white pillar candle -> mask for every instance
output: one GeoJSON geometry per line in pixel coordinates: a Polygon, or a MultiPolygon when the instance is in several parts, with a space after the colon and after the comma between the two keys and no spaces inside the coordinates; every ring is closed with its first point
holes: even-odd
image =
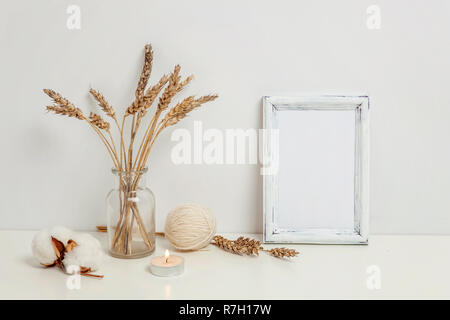
{"type": "Polygon", "coordinates": [[[184,258],[174,255],[170,255],[168,250],[166,250],[165,255],[152,258],[150,268],[152,274],[163,277],[176,276],[182,274],[184,271],[184,258]]]}

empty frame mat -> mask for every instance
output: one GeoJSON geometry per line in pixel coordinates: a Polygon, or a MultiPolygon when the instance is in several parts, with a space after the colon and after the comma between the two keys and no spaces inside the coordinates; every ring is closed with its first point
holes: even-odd
{"type": "Polygon", "coordinates": [[[272,164],[277,163],[277,169],[264,176],[264,209],[265,213],[264,240],[268,242],[329,243],[367,243],[368,223],[368,212],[366,188],[368,158],[366,145],[368,141],[367,122],[368,102],[367,97],[338,97],[292,98],[266,97],[264,103],[265,128],[275,132],[276,138],[265,142],[265,157],[269,156],[272,164]]]}

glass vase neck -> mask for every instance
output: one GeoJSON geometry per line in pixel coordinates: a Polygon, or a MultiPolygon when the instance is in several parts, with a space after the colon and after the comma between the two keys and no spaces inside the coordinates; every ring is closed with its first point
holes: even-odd
{"type": "Polygon", "coordinates": [[[140,170],[119,170],[114,168],[112,169],[112,173],[117,177],[116,182],[117,180],[117,186],[119,187],[122,183],[122,187],[124,186],[145,187],[146,181],[146,174],[148,170],[146,167],[140,170]]]}

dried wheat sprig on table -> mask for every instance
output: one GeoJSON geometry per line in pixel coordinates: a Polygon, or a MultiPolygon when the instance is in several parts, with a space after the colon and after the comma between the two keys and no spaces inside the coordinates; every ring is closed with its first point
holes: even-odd
{"type": "Polygon", "coordinates": [[[261,245],[261,241],[253,239],[241,237],[240,237],[234,241],[236,244],[246,248],[246,250],[252,254],[257,255],[259,255],[259,250],[264,248],[261,245]]]}
{"type": "Polygon", "coordinates": [[[281,248],[275,248],[267,250],[263,248],[259,240],[241,237],[235,240],[231,240],[227,239],[220,235],[216,235],[213,239],[212,245],[213,244],[222,249],[229,252],[242,255],[259,255],[259,250],[264,251],[275,257],[280,258],[289,258],[297,256],[299,253],[295,249],[281,248]]]}
{"type": "Polygon", "coordinates": [[[242,245],[238,245],[235,241],[230,240],[218,235],[216,235],[213,239],[215,245],[224,250],[230,252],[241,255],[243,254],[247,254],[252,255],[253,253],[252,251],[248,251],[247,248],[243,247],[242,245]]]}
{"type": "Polygon", "coordinates": [[[295,250],[296,249],[290,249],[286,248],[282,247],[284,248],[275,248],[268,250],[264,250],[266,251],[270,254],[275,257],[281,258],[286,257],[294,257],[300,253],[295,250]]]}

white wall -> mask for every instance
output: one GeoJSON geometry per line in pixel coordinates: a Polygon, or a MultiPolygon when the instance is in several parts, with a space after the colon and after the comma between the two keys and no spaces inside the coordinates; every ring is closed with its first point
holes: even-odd
{"type": "MultiPolygon", "coordinates": [[[[202,120],[205,128],[259,128],[261,124],[261,96],[275,94],[329,93],[369,93],[371,100],[371,228],[373,233],[450,233],[450,152],[449,143],[450,129],[449,60],[450,2],[445,0],[419,1],[402,0],[390,1],[330,0],[312,1],[219,1],[201,0],[179,1],[100,1],[72,0],[2,1],[0,13],[0,44],[1,132],[0,229],[26,229],[61,224],[77,229],[90,229],[105,221],[104,198],[113,181],[109,168],[110,162],[95,135],[81,122],[48,114],[43,109],[50,102],[40,89],[52,88],[61,92],[88,112],[96,107],[87,92],[90,86],[99,89],[116,108],[127,106],[132,99],[142,60],[144,43],[151,42],[155,52],[153,82],[179,62],[185,74],[195,73],[196,79],[185,94],[219,92],[220,99],[195,113],[181,125],[192,130],[194,120],[202,120]],[[381,9],[381,30],[369,30],[366,26],[366,7],[376,3],[381,9]],[[66,8],[71,3],[81,7],[81,30],[68,30],[66,8]]],[[[175,166],[170,160],[170,132],[166,132],[153,150],[149,183],[157,197],[157,229],[161,229],[168,210],[180,202],[190,200],[209,206],[218,217],[218,231],[262,231],[262,182],[257,165],[208,165],[175,166]]]]}

